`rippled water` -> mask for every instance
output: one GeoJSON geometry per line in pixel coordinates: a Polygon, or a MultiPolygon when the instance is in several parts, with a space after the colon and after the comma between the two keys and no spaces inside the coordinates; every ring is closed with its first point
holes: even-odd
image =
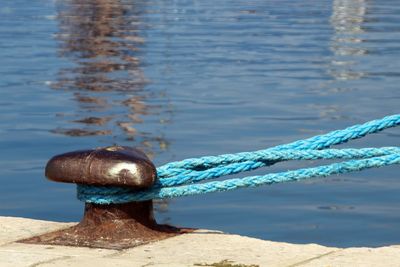
{"type": "MultiPolygon", "coordinates": [[[[261,149],[399,112],[400,54],[400,7],[396,1],[337,0],[329,1],[198,1],[170,0],[156,1],[92,0],[39,1],[3,0],[0,9],[0,172],[0,214],[63,221],[76,221],[81,217],[82,204],[75,199],[75,186],[45,181],[43,177],[44,165],[51,156],[71,150],[116,144],[140,147],[149,154],[157,165],[189,157],[261,149]]],[[[400,196],[399,167],[392,167],[317,180],[176,199],[158,205],[158,217],[160,221],[182,226],[208,228],[273,240],[341,246],[374,246],[400,243],[400,196]]],[[[347,145],[357,147],[398,145],[400,130],[392,129],[347,145]]],[[[314,165],[319,162],[290,162],[255,172],[262,173],[314,165]]]]}

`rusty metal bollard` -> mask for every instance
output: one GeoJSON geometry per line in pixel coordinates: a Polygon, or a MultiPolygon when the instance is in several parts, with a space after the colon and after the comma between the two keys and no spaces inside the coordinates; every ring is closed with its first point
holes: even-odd
{"type": "MultiPolygon", "coordinates": [[[[191,231],[191,229],[178,228],[171,226],[157,224],[153,214],[153,200],[148,201],[103,205],[86,203],[83,219],[80,223],[73,227],[22,240],[19,242],[27,243],[92,247],[97,248],[122,249],[136,246],[163,239],[191,231]]],[[[96,149],[76,151],[55,156],[47,164],[45,173],[48,179],[55,181],[90,185],[127,187],[137,190],[145,189],[151,187],[157,179],[156,168],[144,153],[134,148],[117,146],[96,149]]]]}

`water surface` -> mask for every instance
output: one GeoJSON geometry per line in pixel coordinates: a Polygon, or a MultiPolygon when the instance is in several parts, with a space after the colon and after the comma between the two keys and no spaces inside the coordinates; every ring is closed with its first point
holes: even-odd
{"type": "MultiPolygon", "coordinates": [[[[50,156],[72,150],[117,144],[138,147],[147,152],[157,165],[189,157],[256,150],[308,137],[399,112],[400,90],[400,8],[395,1],[338,0],[328,1],[220,1],[198,1],[170,0],[156,1],[94,0],[39,1],[5,0],[0,7],[0,155],[1,175],[0,214],[60,221],[75,221],[81,218],[83,204],[75,199],[75,186],[45,181],[43,177],[44,167],[50,156]]],[[[300,243],[315,243],[338,246],[376,246],[400,243],[400,188],[398,166],[323,179],[170,200],[158,206],[158,221],[189,227],[208,228],[273,240],[300,243]]],[[[391,146],[399,144],[400,130],[391,129],[346,145],[356,147],[391,146]]],[[[258,174],[315,165],[323,162],[289,162],[254,172],[258,174]]]]}

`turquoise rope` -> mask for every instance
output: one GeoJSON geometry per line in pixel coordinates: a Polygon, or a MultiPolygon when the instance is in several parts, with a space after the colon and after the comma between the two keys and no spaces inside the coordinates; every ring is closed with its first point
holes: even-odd
{"type": "Polygon", "coordinates": [[[128,188],[78,185],[78,199],[89,203],[106,204],[168,198],[232,190],[245,187],[252,187],[270,184],[308,179],[316,177],[325,177],[330,175],[358,171],[369,168],[381,167],[400,163],[400,147],[394,147],[351,149],[325,149],[333,145],[339,144],[390,128],[400,125],[400,114],[397,114],[344,129],[283,145],[259,151],[196,158],[165,164],[157,169],[159,179],[151,189],[143,191],[134,191],[128,188]],[[277,162],[289,160],[315,160],[317,159],[350,159],[348,161],[315,167],[271,174],[260,176],[252,176],[244,178],[210,182],[199,184],[194,183],[251,170],[271,165],[277,162]]]}
{"type": "Polygon", "coordinates": [[[400,148],[394,147],[386,147],[382,148],[347,149],[305,150],[297,150],[291,149],[279,151],[264,151],[252,159],[258,158],[258,161],[245,161],[216,167],[201,171],[189,171],[176,174],[174,177],[161,178],[155,185],[159,187],[168,187],[197,182],[201,181],[239,173],[252,170],[270,165],[271,162],[276,162],[286,160],[307,160],[330,159],[346,159],[369,158],[373,157],[400,153],[400,148]]]}
{"type": "Polygon", "coordinates": [[[176,187],[155,188],[147,191],[137,192],[127,189],[115,188],[111,188],[110,191],[103,187],[81,186],[78,187],[78,198],[83,201],[100,204],[123,203],[134,201],[142,201],[152,199],[159,199],[170,198],[200,194],[215,192],[220,192],[233,190],[245,187],[257,187],[257,186],[308,179],[316,177],[325,177],[331,175],[363,170],[368,168],[379,167],[400,163],[400,154],[392,155],[359,160],[353,160],[346,162],[327,165],[312,168],[308,168],[291,171],[270,174],[262,176],[254,176],[238,179],[230,179],[222,181],[217,181],[200,184],[187,185],[176,187]]]}
{"type": "Polygon", "coordinates": [[[176,162],[172,162],[159,167],[157,170],[159,178],[169,177],[188,170],[204,167],[223,165],[236,162],[256,160],[252,158],[259,153],[268,152],[272,150],[279,150],[294,149],[298,150],[313,149],[324,149],[334,145],[341,144],[353,139],[357,139],[365,136],[368,134],[376,133],[385,129],[400,125],[400,114],[395,114],[397,115],[388,116],[378,120],[370,121],[361,125],[355,125],[343,130],[338,130],[322,135],[315,136],[304,140],[300,140],[287,144],[278,146],[264,150],[252,152],[245,152],[234,154],[228,154],[216,156],[209,156],[205,157],[188,159],[176,162]],[[240,158],[235,161],[234,156],[240,158]],[[240,157],[244,157],[241,161],[240,157]]]}

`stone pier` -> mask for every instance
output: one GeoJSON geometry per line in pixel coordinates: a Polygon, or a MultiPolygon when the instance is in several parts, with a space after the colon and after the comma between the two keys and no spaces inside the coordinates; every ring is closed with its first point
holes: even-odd
{"type": "Polygon", "coordinates": [[[101,249],[78,247],[26,244],[17,242],[18,240],[69,227],[76,223],[62,223],[11,217],[0,217],[0,267],[54,267],[63,266],[86,267],[90,266],[99,267],[105,266],[122,267],[168,266],[173,267],[203,266],[220,267],[293,266],[309,267],[314,266],[349,266],[353,267],[360,266],[400,266],[400,245],[375,248],[369,248],[365,247],[344,249],[313,244],[293,244],[263,240],[209,230],[200,230],[140,246],[123,250],[101,249]]]}

